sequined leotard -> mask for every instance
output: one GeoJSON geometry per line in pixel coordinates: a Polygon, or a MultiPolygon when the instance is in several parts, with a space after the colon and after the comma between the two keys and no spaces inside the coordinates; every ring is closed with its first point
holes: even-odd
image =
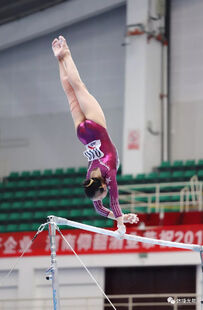
{"type": "MultiPolygon", "coordinates": [[[[122,212],[119,205],[118,194],[118,190],[117,185],[116,176],[118,165],[118,158],[117,151],[110,138],[105,128],[91,120],[85,120],[78,126],[77,131],[77,135],[80,141],[86,146],[86,151],[82,152],[87,158],[89,163],[88,168],[87,175],[87,179],[89,179],[91,173],[94,169],[99,168],[101,172],[102,176],[105,180],[109,191],[110,199],[110,206],[116,218],[122,216],[122,212]]],[[[92,202],[96,211],[103,216],[108,217],[110,210],[104,207],[101,200],[92,202]]]]}

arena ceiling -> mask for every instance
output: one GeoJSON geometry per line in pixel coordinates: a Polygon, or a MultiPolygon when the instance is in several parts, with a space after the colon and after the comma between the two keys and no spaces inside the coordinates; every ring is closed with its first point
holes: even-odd
{"type": "Polygon", "coordinates": [[[13,21],[37,12],[45,9],[63,2],[68,1],[73,1],[71,0],[0,0],[0,25],[13,21]]]}

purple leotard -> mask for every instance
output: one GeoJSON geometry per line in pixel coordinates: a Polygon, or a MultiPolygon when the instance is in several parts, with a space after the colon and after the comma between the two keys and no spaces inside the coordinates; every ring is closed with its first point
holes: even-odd
{"type": "MultiPolygon", "coordinates": [[[[119,160],[118,159],[117,151],[110,138],[105,128],[91,120],[85,120],[78,126],[77,131],[77,135],[80,141],[86,146],[86,151],[82,153],[87,157],[89,163],[88,168],[87,175],[87,179],[89,179],[91,173],[94,169],[99,168],[101,172],[102,176],[105,180],[109,191],[110,199],[110,206],[116,218],[122,216],[122,212],[119,205],[118,194],[118,190],[117,185],[116,176],[118,165],[119,160]]],[[[104,207],[101,200],[92,202],[96,210],[100,215],[108,217],[110,210],[104,207]]]]}

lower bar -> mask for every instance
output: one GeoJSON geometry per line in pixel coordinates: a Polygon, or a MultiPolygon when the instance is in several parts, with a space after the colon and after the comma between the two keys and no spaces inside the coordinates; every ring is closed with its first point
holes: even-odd
{"type": "MultiPolygon", "coordinates": [[[[164,246],[187,249],[195,251],[200,252],[203,248],[202,246],[195,244],[188,244],[169,241],[162,240],[143,237],[138,236],[134,235],[125,234],[124,236],[123,234],[123,238],[129,240],[133,240],[137,242],[141,242],[146,243],[159,245],[164,246]]],[[[58,225],[66,225],[72,227],[89,231],[101,234],[112,236],[118,238],[122,237],[120,236],[119,232],[109,230],[80,223],[63,218],[54,216],[48,216],[48,221],[52,220],[54,222],[58,225]]]]}

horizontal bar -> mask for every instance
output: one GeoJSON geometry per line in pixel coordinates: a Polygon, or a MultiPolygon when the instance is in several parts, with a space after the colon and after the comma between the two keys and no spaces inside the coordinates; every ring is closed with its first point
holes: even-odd
{"type": "MultiPolygon", "coordinates": [[[[136,235],[124,234],[123,239],[131,240],[133,241],[152,244],[171,247],[180,248],[191,250],[199,252],[203,250],[203,248],[201,245],[193,244],[188,244],[169,241],[156,239],[149,238],[137,236],[136,235]]],[[[118,232],[96,227],[90,225],[84,224],[66,219],[64,218],[58,217],[51,215],[52,216],[48,216],[48,220],[52,222],[55,222],[56,225],[65,225],[76,228],[101,234],[106,235],[121,239],[121,235],[118,232]]]]}

